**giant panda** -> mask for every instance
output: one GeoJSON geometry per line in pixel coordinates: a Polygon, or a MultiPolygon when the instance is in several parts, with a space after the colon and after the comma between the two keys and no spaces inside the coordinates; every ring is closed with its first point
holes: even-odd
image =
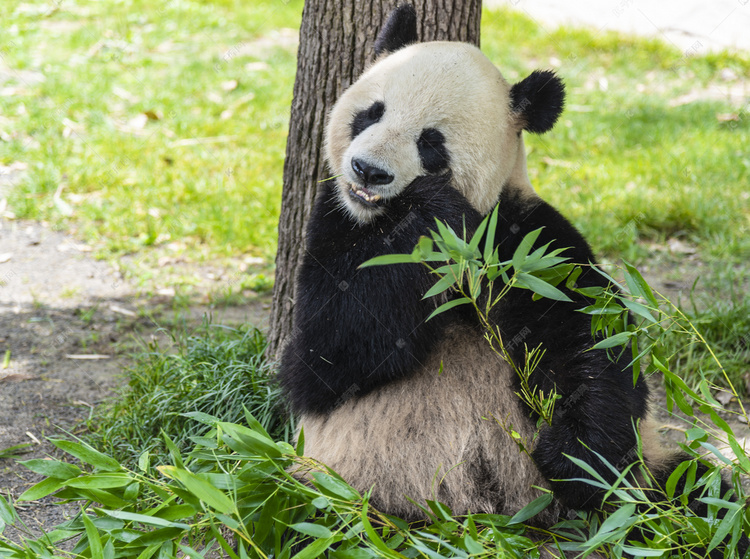
{"type": "MultiPolygon", "coordinates": [[[[519,377],[490,347],[473,312],[462,306],[424,321],[445,298],[422,299],[436,278],[423,266],[414,264],[360,268],[361,263],[382,254],[411,252],[420,237],[435,228],[435,218],[470,236],[481,219],[498,206],[499,216],[495,238],[502,260],[510,259],[523,236],[543,226],[536,246],[564,247],[572,263],[596,263],[591,249],[579,232],[555,209],[536,195],[527,173],[523,132],[544,133],[552,129],[564,106],[564,84],[552,71],[536,71],[512,86],[476,46],[457,42],[418,42],[414,8],[405,5],[394,9],[375,42],[375,60],[335,104],[328,118],[324,149],[333,179],[322,183],[308,222],[304,259],[297,274],[293,332],[282,353],[279,380],[304,430],[305,454],[326,464],[361,492],[372,488],[372,506],[411,521],[425,518],[420,505],[431,499],[447,504],[456,515],[471,512],[514,514],[548,488],[554,491],[555,501],[531,521],[548,528],[571,510],[600,508],[602,491],[582,481],[560,481],[590,477],[563,454],[583,459],[611,482],[615,476],[592,452],[621,469],[638,459],[638,428],[646,463],[660,484],[685,457],[662,447],[649,416],[649,390],[642,375],[634,385],[627,355],[620,361],[594,349],[589,317],[576,311],[589,303],[568,290],[572,303],[533,299],[529,291],[513,288],[489,317],[501,332],[515,363],[523,364],[526,349],[542,344],[545,354],[529,382],[547,393],[554,387],[560,396],[551,426],[544,426],[535,438],[538,417],[517,397],[519,377]],[[531,454],[522,452],[507,431],[510,425],[532,448],[531,454]]],[[[603,276],[588,268],[578,279],[579,286],[607,285],[603,276]]]]}

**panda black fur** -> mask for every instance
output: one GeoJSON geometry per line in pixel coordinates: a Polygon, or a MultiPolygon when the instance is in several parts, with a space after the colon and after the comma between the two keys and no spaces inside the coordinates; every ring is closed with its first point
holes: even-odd
{"type": "MultiPolygon", "coordinates": [[[[525,234],[544,226],[537,247],[554,240],[553,247],[569,247],[563,255],[580,264],[596,262],[587,242],[567,220],[536,195],[528,180],[522,130],[538,133],[551,129],[563,109],[563,83],[551,72],[536,72],[512,87],[477,48],[463,43],[417,43],[414,9],[404,5],[394,11],[375,44],[380,57],[340,99],[329,116],[326,141],[327,160],[336,180],[324,183],[308,224],[304,261],[297,278],[293,333],[281,356],[280,381],[305,430],[305,453],[329,465],[360,491],[373,487],[373,505],[408,519],[423,518],[420,509],[408,500],[440,499],[456,513],[477,512],[513,514],[541,493],[533,485],[554,488],[556,501],[534,519],[537,524],[550,527],[566,509],[591,509],[601,505],[602,493],[586,483],[555,481],[588,476],[562,454],[583,458],[609,480],[614,476],[586,447],[622,468],[636,459],[635,425],[639,426],[645,459],[661,484],[683,456],[662,449],[648,414],[648,387],[642,378],[634,386],[626,357],[618,364],[601,351],[587,351],[593,345],[589,317],[575,311],[589,303],[570,291],[573,302],[533,301],[529,291],[512,289],[490,316],[506,340],[521,339],[510,350],[515,363],[523,363],[525,346],[543,345],[545,354],[531,381],[547,393],[553,386],[561,396],[551,426],[541,429],[530,459],[492,418],[510,425],[530,443],[537,420],[517,397],[518,375],[490,349],[474,316],[458,308],[428,322],[423,321],[441,301],[421,299],[434,280],[421,265],[404,265],[358,269],[359,264],[379,254],[410,252],[420,237],[433,228],[435,217],[470,235],[480,219],[499,203],[499,219],[495,237],[502,259],[509,259],[525,234]]],[[[580,286],[606,285],[603,277],[590,268],[577,279],[580,286]]]]}
{"type": "Polygon", "coordinates": [[[366,260],[384,254],[411,252],[419,238],[434,226],[436,216],[458,231],[475,229],[481,217],[450,184],[450,176],[423,177],[416,180],[388,206],[388,211],[365,224],[353,225],[344,208],[338,203],[334,186],[325,182],[311,215],[307,235],[307,250],[298,275],[303,287],[297,290],[294,335],[284,355],[281,377],[294,410],[304,413],[327,414],[350,397],[362,397],[382,385],[409,375],[436,349],[439,335],[454,316],[449,313],[424,322],[440,302],[421,300],[435,279],[425,267],[405,264],[386,267],[357,268],[366,260]]]}

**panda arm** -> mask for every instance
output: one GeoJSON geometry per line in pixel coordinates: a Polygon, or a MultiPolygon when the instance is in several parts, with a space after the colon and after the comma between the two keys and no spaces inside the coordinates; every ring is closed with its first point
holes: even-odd
{"type": "Polygon", "coordinates": [[[470,227],[476,227],[477,215],[463,197],[440,178],[418,181],[389,204],[384,215],[367,224],[355,224],[341,206],[333,187],[327,186],[317,200],[309,222],[306,251],[297,278],[293,333],[282,354],[280,379],[295,411],[322,413],[335,407],[351,396],[362,396],[381,384],[406,376],[415,370],[436,344],[449,317],[442,315],[424,322],[439,302],[422,298],[435,280],[426,267],[416,264],[406,264],[360,268],[360,264],[376,256],[391,253],[411,253],[420,236],[434,228],[435,216],[459,230],[465,219],[470,227]]]}
{"type": "MultiPolygon", "coordinates": [[[[554,480],[591,477],[564,455],[582,459],[607,479],[614,480],[613,474],[592,451],[599,453],[611,464],[621,469],[636,459],[635,421],[645,416],[648,388],[641,377],[634,387],[628,357],[613,361],[604,350],[590,350],[596,341],[591,337],[590,317],[577,311],[591,303],[580,295],[563,288],[573,302],[559,302],[548,299],[533,300],[530,291],[513,288],[493,312],[491,319],[499,326],[514,363],[523,364],[526,350],[541,346],[545,353],[529,382],[548,395],[553,388],[561,397],[556,404],[551,426],[544,427],[540,433],[533,455],[539,469],[551,482],[558,497],[571,508],[591,508],[600,504],[599,489],[582,482],[559,482],[554,480]]],[[[592,252],[580,233],[551,206],[539,200],[532,203],[509,196],[500,201],[501,216],[496,234],[501,260],[510,259],[520,240],[528,233],[540,227],[544,228],[537,241],[537,247],[552,241],[552,247],[571,247],[563,254],[576,263],[587,264],[595,261],[592,252]]],[[[606,285],[606,280],[592,269],[585,269],[577,281],[580,286],[606,285]]],[[[516,391],[520,387],[515,377],[516,391]]]]}

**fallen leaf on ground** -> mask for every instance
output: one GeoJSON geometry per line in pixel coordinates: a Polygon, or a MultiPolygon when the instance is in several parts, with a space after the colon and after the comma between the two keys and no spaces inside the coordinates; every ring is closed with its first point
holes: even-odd
{"type": "Polygon", "coordinates": [[[739,113],[718,113],[716,116],[717,120],[722,123],[727,122],[739,122],[741,119],[739,113]]]}
{"type": "Polygon", "coordinates": [[[0,383],[5,382],[20,382],[32,380],[38,380],[40,377],[36,375],[27,374],[23,373],[9,373],[7,374],[0,374],[0,383]]]}
{"type": "Polygon", "coordinates": [[[85,406],[91,408],[95,407],[91,404],[82,400],[75,400],[71,403],[75,405],[80,405],[85,406]]]}
{"type": "Polygon", "coordinates": [[[140,113],[131,119],[127,123],[127,127],[137,130],[143,129],[146,125],[149,119],[148,115],[144,113],[140,113]]]}
{"type": "Polygon", "coordinates": [[[695,254],[697,251],[696,247],[689,245],[678,239],[672,238],[667,241],[667,246],[670,252],[674,253],[685,254],[695,254]]]}
{"type": "Polygon", "coordinates": [[[56,246],[57,252],[63,252],[63,253],[72,251],[85,252],[92,252],[93,250],[91,246],[85,244],[65,242],[56,246]]]}
{"type": "Polygon", "coordinates": [[[268,64],[264,62],[252,62],[245,65],[245,70],[249,72],[264,71],[270,68],[268,64]]]}
{"type": "Polygon", "coordinates": [[[110,310],[116,313],[118,313],[127,316],[133,317],[137,316],[135,312],[116,305],[110,305],[110,310]]]}

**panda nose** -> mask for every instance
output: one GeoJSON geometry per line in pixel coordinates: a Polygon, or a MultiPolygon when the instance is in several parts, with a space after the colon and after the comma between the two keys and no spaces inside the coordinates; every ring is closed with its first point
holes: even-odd
{"type": "Polygon", "coordinates": [[[355,173],[368,185],[382,185],[391,183],[395,177],[385,171],[358,159],[352,159],[351,166],[355,173]]]}

